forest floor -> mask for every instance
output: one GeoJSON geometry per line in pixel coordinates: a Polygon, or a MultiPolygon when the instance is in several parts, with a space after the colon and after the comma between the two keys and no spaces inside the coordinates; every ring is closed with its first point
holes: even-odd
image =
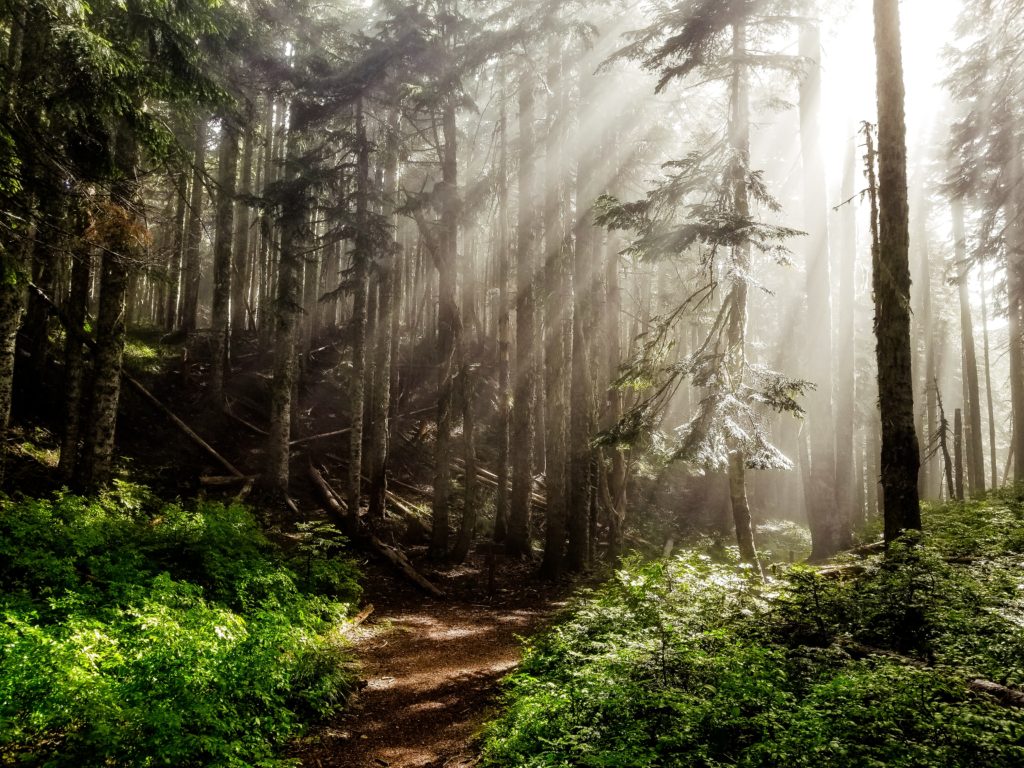
{"type": "Polygon", "coordinates": [[[502,678],[518,664],[524,639],[541,629],[563,605],[568,587],[544,585],[532,578],[532,567],[504,563],[493,591],[485,593],[480,586],[486,583],[482,558],[463,566],[430,572],[431,579],[450,595],[445,601],[427,598],[371,564],[367,566],[364,600],[376,609],[354,635],[354,650],[362,668],[363,687],[343,715],[313,731],[295,750],[305,768],[462,768],[476,764],[475,739],[484,722],[494,716],[502,678]]]}

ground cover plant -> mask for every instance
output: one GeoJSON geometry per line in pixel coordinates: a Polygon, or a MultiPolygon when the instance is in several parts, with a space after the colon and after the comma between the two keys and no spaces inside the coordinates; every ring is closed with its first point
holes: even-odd
{"type": "Polygon", "coordinates": [[[303,535],[319,537],[286,551],[269,540],[246,507],[209,502],[188,505],[159,503],[137,488],[123,485],[94,499],[60,493],[50,498],[0,501],[0,764],[24,766],[285,766],[280,749],[308,723],[339,710],[352,687],[355,674],[346,652],[345,618],[359,593],[354,566],[321,540],[335,534],[318,529],[303,535]]]}
{"type": "Polygon", "coordinates": [[[1024,712],[970,687],[979,678],[1013,688],[1024,682],[1024,506],[1019,495],[1005,494],[984,502],[929,507],[925,513],[927,535],[897,543],[886,557],[847,558],[825,568],[773,564],[764,582],[753,569],[720,552],[687,550],[663,562],[627,561],[611,582],[580,600],[556,627],[533,642],[522,667],[508,682],[505,714],[488,728],[484,741],[485,764],[493,766],[887,766],[1024,766],[1024,712]]]}

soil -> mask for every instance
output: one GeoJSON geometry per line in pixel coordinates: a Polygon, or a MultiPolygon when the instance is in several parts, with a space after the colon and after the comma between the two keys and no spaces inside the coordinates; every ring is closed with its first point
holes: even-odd
{"type": "Polygon", "coordinates": [[[370,592],[365,598],[376,605],[373,614],[354,634],[355,651],[360,661],[364,686],[340,717],[310,734],[296,753],[306,768],[463,768],[477,764],[476,738],[485,722],[494,715],[503,679],[521,659],[522,639],[540,630],[563,604],[569,586],[547,586],[531,580],[532,567],[504,563],[494,594],[480,594],[477,585],[485,584],[483,558],[478,556],[471,565],[428,574],[452,596],[446,600],[429,599],[393,580],[390,575],[369,568],[370,592]]]}

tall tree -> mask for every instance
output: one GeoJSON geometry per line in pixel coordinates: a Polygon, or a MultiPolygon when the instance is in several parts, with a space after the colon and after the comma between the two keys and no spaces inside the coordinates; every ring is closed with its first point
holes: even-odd
{"type": "Polygon", "coordinates": [[[884,493],[885,542],[891,543],[906,530],[922,528],[917,482],[920,460],[917,435],[914,423],[913,382],[911,367],[910,327],[909,212],[907,193],[905,99],[898,0],[874,0],[874,12],[878,110],[879,222],[879,244],[873,270],[880,412],[882,420],[881,481],[884,493]]]}
{"type": "Polygon", "coordinates": [[[803,178],[805,225],[808,234],[804,247],[807,259],[807,317],[803,326],[806,333],[808,377],[816,386],[807,396],[810,458],[808,519],[812,532],[812,559],[821,560],[828,558],[849,542],[849,533],[837,507],[836,479],[835,426],[832,403],[833,382],[832,369],[833,360],[831,290],[827,189],[820,139],[819,115],[821,104],[821,40],[817,20],[808,20],[800,25],[799,52],[805,63],[805,70],[800,81],[800,132],[803,178]]]}

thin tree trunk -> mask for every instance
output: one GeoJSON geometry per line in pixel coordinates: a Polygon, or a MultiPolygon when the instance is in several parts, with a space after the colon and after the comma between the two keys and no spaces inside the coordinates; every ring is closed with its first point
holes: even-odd
{"type": "Polygon", "coordinates": [[[560,42],[553,36],[549,44],[547,80],[551,84],[547,104],[547,116],[544,236],[545,258],[545,294],[544,301],[545,323],[544,359],[546,471],[545,543],[541,574],[550,579],[559,577],[564,566],[567,531],[567,480],[566,361],[564,353],[567,322],[571,320],[571,299],[566,290],[568,254],[565,247],[566,233],[561,189],[562,141],[562,123],[565,118],[561,95],[562,68],[560,42]]]}
{"type": "Polygon", "coordinates": [[[855,142],[850,140],[844,167],[841,197],[845,202],[839,214],[839,229],[840,251],[836,388],[835,418],[836,430],[836,503],[844,528],[849,531],[857,530],[863,522],[864,508],[858,501],[854,486],[858,477],[855,442],[856,382],[856,330],[855,325],[857,240],[855,199],[856,149],[855,142]]]}
{"type": "Polygon", "coordinates": [[[221,124],[221,142],[219,155],[218,183],[215,216],[213,267],[213,295],[211,328],[212,358],[210,372],[209,393],[211,401],[218,406],[224,402],[224,389],[230,314],[230,300],[232,293],[232,250],[234,231],[234,212],[239,142],[238,126],[231,120],[224,118],[221,124]]]}
{"type": "Polygon", "coordinates": [[[242,166],[238,181],[237,190],[239,199],[235,206],[235,225],[232,261],[231,322],[231,333],[233,338],[237,339],[245,332],[247,325],[246,320],[248,308],[247,296],[251,278],[250,241],[251,212],[249,199],[252,194],[252,176],[253,172],[255,136],[250,120],[244,131],[244,150],[242,154],[242,166]]]}
{"type": "Polygon", "coordinates": [[[999,485],[997,458],[996,429],[990,356],[990,342],[988,322],[988,314],[984,266],[982,265],[979,277],[981,292],[981,308],[984,354],[989,442],[991,473],[991,488],[996,489],[999,485]]]}
{"type": "Polygon", "coordinates": [[[183,283],[183,297],[179,327],[187,333],[196,331],[201,271],[201,258],[203,190],[205,177],[206,135],[206,119],[197,118],[194,129],[192,161],[193,165],[189,209],[189,216],[186,237],[183,283]]]}
{"type": "Polygon", "coordinates": [[[500,139],[498,179],[497,245],[498,251],[498,273],[497,277],[499,296],[497,344],[498,360],[497,386],[498,410],[497,424],[498,462],[497,470],[498,486],[496,493],[494,539],[496,543],[503,543],[507,537],[509,517],[509,441],[512,406],[510,383],[510,353],[511,341],[509,293],[509,266],[507,118],[505,83],[506,73],[502,69],[502,105],[499,125],[500,139]]]}
{"type": "MultiPolygon", "coordinates": [[[[92,262],[91,247],[80,242],[72,251],[71,283],[67,314],[73,330],[66,332],[64,346],[64,425],[57,473],[66,485],[70,485],[74,480],[80,456],[80,430],[86,354],[77,331],[84,331],[87,315],[92,262]]],[[[76,228],[76,235],[84,231],[86,223],[83,219],[76,228]]]]}
{"type": "Polygon", "coordinates": [[[439,558],[447,556],[449,543],[449,511],[451,491],[451,438],[453,415],[455,373],[460,362],[462,326],[457,299],[457,274],[456,269],[459,223],[459,206],[456,106],[455,95],[449,95],[445,102],[442,115],[442,180],[444,188],[441,216],[441,236],[437,255],[438,291],[437,373],[438,383],[437,422],[431,549],[432,557],[439,558]]]}
{"type": "Polygon", "coordinates": [[[957,198],[952,201],[954,243],[958,274],[957,278],[960,309],[963,377],[966,396],[967,422],[966,427],[967,471],[970,496],[977,498],[985,494],[984,451],[982,441],[980,392],[973,322],[968,286],[969,280],[963,201],[957,198]]]}
{"type": "Polygon", "coordinates": [[[512,486],[506,552],[512,556],[529,556],[531,552],[530,533],[530,500],[533,483],[533,469],[535,381],[534,269],[535,227],[536,207],[534,137],[534,80],[527,68],[520,77],[518,101],[519,151],[516,269],[516,358],[512,415],[512,437],[511,448],[512,486]]]}
{"type": "MultiPolygon", "coordinates": [[[[389,444],[389,411],[390,407],[393,347],[397,344],[397,334],[393,333],[398,301],[395,288],[399,272],[397,260],[398,244],[394,242],[380,260],[380,318],[376,340],[374,389],[371,398],[369,425],[371,431],[368,461],[368,476],[369,514],[372,519],[383,515],[387,488],[386,474],[389,444]]],[[[399,144],[398,140],[399,120],[397,110],[392,110],[386,124],[383,196],[383,219],[388,226],[394,226],[393,201],[397,186],[399,144]]]]}
{"type": "Polygon", "coordinates": [[[366,130],[363,102],[361,98],[355,107],[357,158],[356,181],[356,222],[355,245],[352,257],[353,312],[350,325],[352,336],[352,363],[349,396],[350,420],[347,495],[347,504],[351,514],[358,514],[361,498],[361,488],[365,390],[367,367],[366,345],[367,331],[367,305],[369,285],[369,266],[373,257],[371,244],[369,199],[370,189],[370,148],[366,130]]]}
{"type": "Polygon", "coordinates": [[[175,185],[174,189],[175,205],[175,214],[168,262],[167,291],[165,296],[164,325],[165,331],[172,332],[179,323],[179,307],[181,298],[184,237],[185,224],[188,207],[188,175],[184,169],[174,173],[175,185]]]}
{"type": "Polygon", "coordinates": [[[806,345],[809,377],[817,387],[806,396],[809,426],[810,469],[809,474],[808,513],[812,542],[812,559],[823,560],[850,544],[850,533],[837,509],[835,433],[832,404],[832,317],[827,195],[824,164],[821,153],[818,115],[821,103],[820,34],[816,21],[806,21],[800,27],[800,55],[805,63],[805,71],[800,83],[800,129],[806,228],[810,234],[807,245],[807,300],[806,345]]]}
{"type": "MultiPolygon", "coordinates": [[[[733,61],[730,87],[731,109],[729,132],[730,145],[736,157],[729,172],[735,215],[746,218],[750,213],[745,170],[750,151],[749,88],[745,62],[747,38],[746,24],[741,22],[733,26],[733,61]]],[[[725,300],[731,304],[728,314],[727,363],[733,392],[738,394],[746,378],[746,341],[748,278],[751,257],[749,241],[732,247],[732,270],[736,275],[725,300]]],[[[745,485],[746,457],[742,446],[731,446],[729,460],[729,484],[735,530],[741,558],[746,562],[757,563],[757,558],[745,485]]]]}
{"type": "MultiPolygon", "coordinates": [[[[289,482],[290,440],[292,417],[292,400],[297,371],[295,349],[299,304],[298,289],[302,255],[302,236],[306,215],[304,193],[296,190],[282,198],[280,220],[280,253],[276,286],[276,300],[273,307],[274,335],[273,379],[271,385],[271,402],[267,444],[267,463],[264,481],[269,491],[279,496],[287,495],[289,482]]],[[[299,129],[292,125],[287,134],[287,159],[285,177],[288,181],[296,181],[295,165],[300,159],[302,148],[299,129]]],[[[293,103],[292,110],[293,119],[298,105],[293,103]]]]}
{"type": "MultiPolygon", "coordinates": [[[[594,384],[592,374],[595,280],[594,260],[597,254],[595,228],[593,223],[594,171],[598,164],[597,152],[585,151],[578,157],[576,185],[576,220],[574,224],[576,243],[573,262],[574,305],[572,323],[572,337],[568,501],[569,545],[567,555],[567,567],[574,572],[582,571],[591,561],[590,510],[594,484],[594,453],[589,443],[595,431],[594,384]]],[[[581,130],[593,125],[593,106],[594,76],[588,73],[581,76],[580,118],[581,130]]]]}
{"type": "Polygon", "coordinates": [[[957,501],[963,501],[965,497],[964,484],[964,442],[962,413],[962,409],[955,409],[954,418],[954,478],[955,484],[952,486],[951,491],[957,501]]]}
{"type": "Polygon", "coordinates": [[[477,504],[476,500],[477,472],[475,438],[475,422],[473,410],[475,400],[474,383],[469,365],[464,364],[460,372],[463,419],[465,473],[464,474],[464,501],[460,527],[456,543],[451,556],[452,561],[456,563],[464,562],[470,551],[475,533],[477,517],[477,504]]]}

